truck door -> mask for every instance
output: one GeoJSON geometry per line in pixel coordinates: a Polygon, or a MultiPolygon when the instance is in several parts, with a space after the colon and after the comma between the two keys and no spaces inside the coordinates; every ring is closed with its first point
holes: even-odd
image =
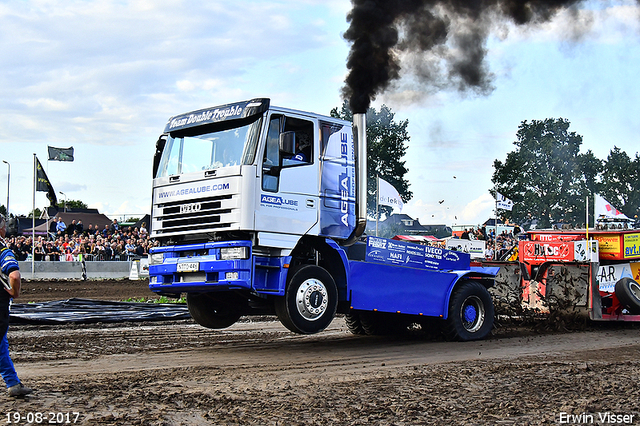
{"type": "Polygon", "coordinates": [[[302,235],[308,232],[318,221],[319,167],[317,156],[317,121],[301,116],[272,113],[269,119],[267,132],[262,159],[262,174],[259,178],[256,205],[255,222],[257,231],[302,235]],[[280,140],[284,138],[290,142],[292,150],[283,152],[280,140]]]}

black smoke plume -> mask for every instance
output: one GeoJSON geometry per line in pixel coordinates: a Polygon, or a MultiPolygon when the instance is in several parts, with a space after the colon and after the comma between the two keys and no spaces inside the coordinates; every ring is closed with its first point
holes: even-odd
{"type": "Polygon", "coordinates": [[[352,43],[347,65],[349,71],[342,94],[349,100],[352,112],[365,112],[376,95],[388,88],[391,83],[400,77],[401,65],[408,67],[420,83],[433,89],[454,88],[463,92],[472,91],[482,94],[492,91],[492,76],[485,62],[487,40],[493,24],[509,21],[520,26],[547,22],[563,9],[574,8],[583,0],[420,0],[352,0],[353,7],[347,18],[350,26],[343,36],[352,43]]]}

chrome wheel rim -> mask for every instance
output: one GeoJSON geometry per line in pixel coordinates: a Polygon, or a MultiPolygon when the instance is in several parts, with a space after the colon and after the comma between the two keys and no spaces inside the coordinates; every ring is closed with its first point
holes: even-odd
{"type": "Polygon", "coordinates": [[[296,297],[296,306],[299,314],[307,320],[314,321],[322,317],[327,310],[329,297],[328,292],[325,286],[320,280],[314,279],[307,279],[302,283],[297,292],[296,297]]]}

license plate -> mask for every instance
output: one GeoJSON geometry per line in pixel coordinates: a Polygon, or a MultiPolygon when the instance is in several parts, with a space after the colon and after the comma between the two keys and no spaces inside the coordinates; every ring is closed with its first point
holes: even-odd
{"type": "Polygon", "coordinates": [[[194,272],[199,270],[199,262],[184,262],[182,263],[178,263],[177,266],[177,272],[194,272]]]}

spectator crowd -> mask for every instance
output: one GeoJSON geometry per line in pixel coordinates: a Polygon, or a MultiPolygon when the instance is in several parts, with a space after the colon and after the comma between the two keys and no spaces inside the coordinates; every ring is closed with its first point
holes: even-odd
{"type": "MultiPolygon", "coordinates": [[[[99,261],[128,260],[147,256],[150,247],[155,243],[150,240],[146,224],[142,223],[140,227],[130,226],[122,228],[115,219],[102,229],[89,223],[86,229],[81,221],[72,220],[71,224],[66,224],[60,216],[51,222],[47,236],[36,236],[35,240],[34,261],[70,261],[93,260],[99,261]]],[[[32,253],[34,241],[30,235],[20,235],[6,239],[6,244],[15,253],[17,260],[24,261],[32,253]]]]}

